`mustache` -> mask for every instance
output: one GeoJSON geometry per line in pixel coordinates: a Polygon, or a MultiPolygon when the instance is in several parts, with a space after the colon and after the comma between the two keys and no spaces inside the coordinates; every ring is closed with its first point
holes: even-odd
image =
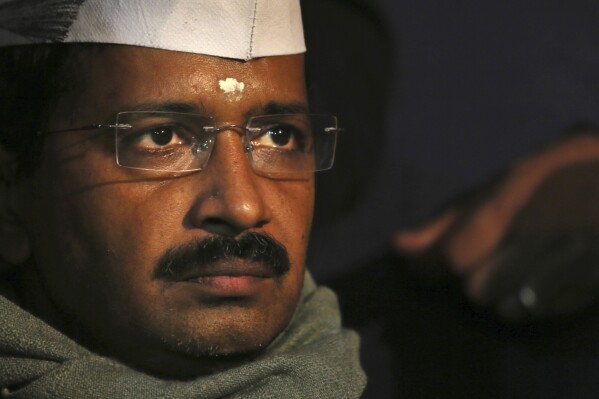
{"type": "Polygon", "coordinates": [[[283,275],[290,270],[290,261],[286,248],[274,238],[266,234],[251,232],[245,234],[238,238],[223,236],[212,236],[194,241],[176,248],[169,249],[159,259],[153,276],[160,279],[175,280],[183,277],[208,271],[209,267],[220,261],[239,259],[261,264],[261,268],[266,273],[278,277],[283,275]]]}

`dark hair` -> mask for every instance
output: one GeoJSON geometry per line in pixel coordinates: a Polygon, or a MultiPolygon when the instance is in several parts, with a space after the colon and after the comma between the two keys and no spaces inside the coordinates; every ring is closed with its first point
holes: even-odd
{"type": "Polygon", "coordinates": [[[50,105],[70,85],[68,77],[68,69],[69,60],[74,52],[78,49],[78,45],[48,44],[4,47],[0,49],[0,143],[7,151],[16,155],[18,175],[29,173],[35,169],[39,162],[42,140],[37,134],[44,122],[48,118],[50,105]]]}

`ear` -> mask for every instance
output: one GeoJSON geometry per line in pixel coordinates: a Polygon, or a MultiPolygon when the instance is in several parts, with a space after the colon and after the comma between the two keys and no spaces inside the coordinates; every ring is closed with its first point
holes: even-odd
{"type": "Polygon", "coordinates": [[[23,263],[30,258],[30,243],[28,235],[15,210],[15,205],[18,200],[18,196],[16,180],[16,172],[14,155],[7,152],[4,148],[0,146],[0,260],[14,265],[23,263]]]}
{"type": "Polygon", "coordinates": [[[427,251],[437,244],[443,235],[455,221],[457,213],[453,210],[448,210],[425,224],[413,230],[401,231],[395,235],[393,242],[395,249],[400,252],[411,255],[418,255],[427,251]]]}

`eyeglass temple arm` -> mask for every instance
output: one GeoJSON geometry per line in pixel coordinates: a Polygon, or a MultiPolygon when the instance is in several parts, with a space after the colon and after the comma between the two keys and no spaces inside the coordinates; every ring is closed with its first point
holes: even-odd
{"type": "Polygon", "coordinates": [[[51,134],[58,133],[76,131],[93,130],[108,128],[130,129],[132,126],[128,124],[96,124],[92,125],[88,125],[80,127],[75,128],[63,129],[51,131],[39,131],[36,133],[38,137],[39,136],[47,134],[51,134]]]}

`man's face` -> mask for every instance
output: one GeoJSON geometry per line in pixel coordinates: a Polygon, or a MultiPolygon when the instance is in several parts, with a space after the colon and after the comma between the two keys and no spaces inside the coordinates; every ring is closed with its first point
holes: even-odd
{"type": "MultiPolygon", "coordinates": [[[[51,134],[46,137],[39,171],[21,183],[18,194],[18,213],[28,234],[33,260],[27,264],[31,287],[26,294],[41,316],[95,349],[154,372],[176,375],[195,368],[198,356],[252,352],[269,344],[286,326],[293,315],[303,281],[305,253],[312,214],[313,179],[275,180],[253,173],[238,130],[226,130],[217,134],[215,147],[205,170],[193,173],[165,174],[116,166],[112,130],[51,134]],[[166,253],[214,236],[241,237],[247,233],[266,233],[287,248],[291,269],[282,275],[268,274],[269,269],[244,258],[210,265],[211,277],[188,273],[184,279],[160,277],[159,265],[166,253]]],[[[302,56],[269,57],[243,62],[213,57],[123,46],[111,48],[81,59],[81,82],[54,105],[48,131],[97,123],[112,123],[118,111],[174,107],[210,114],[218,124],[245,125],[248,117],[279,107],[293,109],[306,106],[302,56]],[[233,95],[218,85],[230,77],[245,85],[233,95]]]]}

